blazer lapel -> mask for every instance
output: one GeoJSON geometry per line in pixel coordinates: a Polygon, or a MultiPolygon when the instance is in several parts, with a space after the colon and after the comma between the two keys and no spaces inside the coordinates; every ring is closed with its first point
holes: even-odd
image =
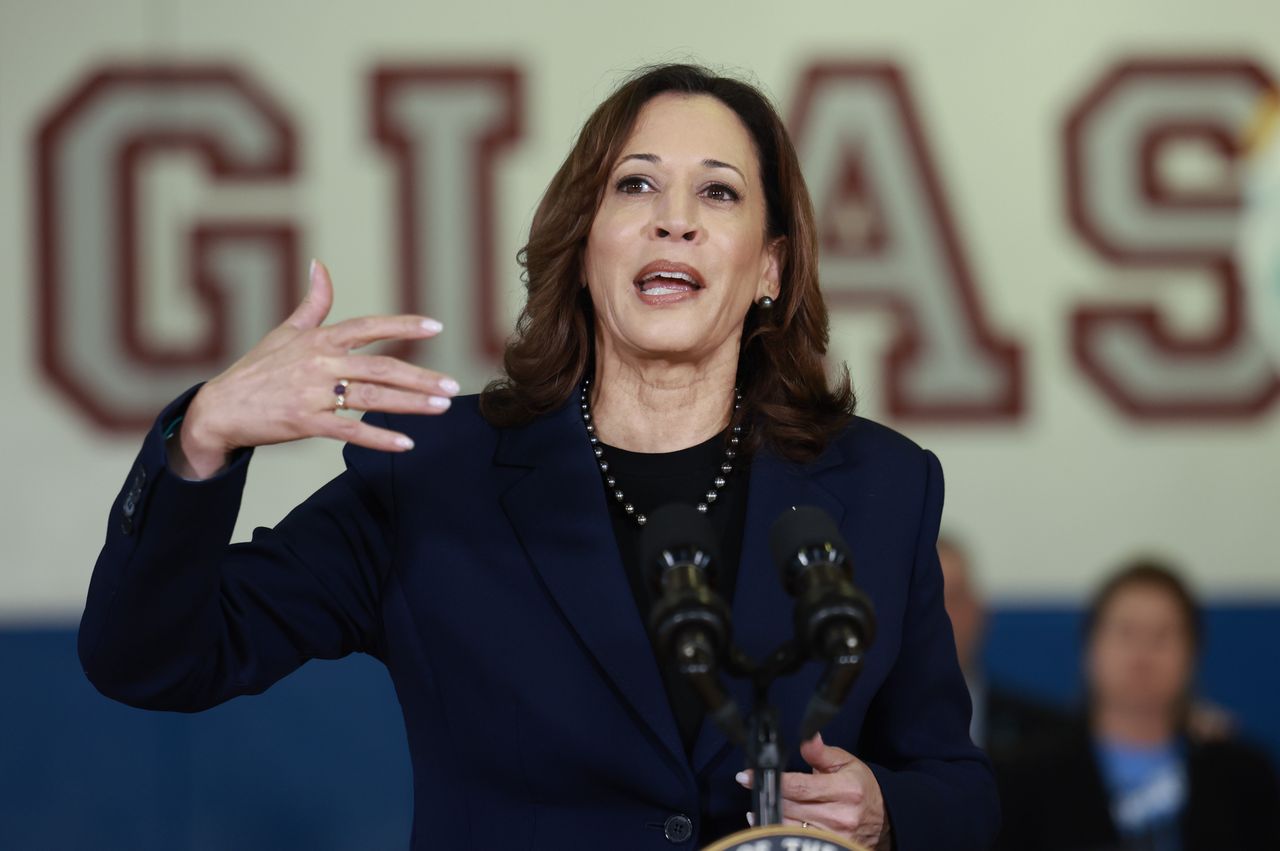
{"type": "Polygon", "coordinates": [[[684,767],[686,761],[678,730],[644,624],[622,566],[598,470],[579,419],[575,395],[566,405],[522,428],[503,430],[495,459],[498,465],[530,468],[504,492],[500,501],[528,556],[558,608],[603,671],[606,678],[621,695],[653,739],[684,767]]]}
{"type": "MultiPolygon", "coordinates": [[[[787,596],[770,552],[769,539],[774,522],[783,512],[800,505],[812,505],[826,510],[839,525],[843,521],[844,504],[819,483],[819,474],[843,462],[843,454],[832,443],[819,458],[805,466],[790,463],[765,450],[758,453],[751,466],[748,502],[742,552],[732,610],[733,640],[750,659],[760,661],[793,635],[791,598],[787,596]]],[[[722,757],[730,744],[722,731],[707,719],[703,725],[693,751],[693,770],[698,774],[722,757]]],[[[753,692],[748,681],[729,679],[727,683],[745,719],[752,710],[753,692]]],[[[793,736],[796,731],[783,729],[784,736],[793,736]]],[[[797,744],[788,740],[786,744],[793,748],[797,744]]]]}

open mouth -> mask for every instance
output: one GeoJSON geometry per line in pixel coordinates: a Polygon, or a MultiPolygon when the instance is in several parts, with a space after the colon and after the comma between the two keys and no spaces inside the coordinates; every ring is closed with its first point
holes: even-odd
{"type": "Polygon", "coordinates": [[[664,272],[662,273],[653,273],[640,279],[636,283],[641,292],[647,295],[667,295],[694,291],[702,288],[690,275],[676,272],[664,272]]]}
{"type": "Polygon", "coordinates": [[[685,265],[659,261],[648,265],[635,280],[635,284],[642,295],[654,297],[679,295],[695,292],[705,287],[696,269],[685,265]]]}

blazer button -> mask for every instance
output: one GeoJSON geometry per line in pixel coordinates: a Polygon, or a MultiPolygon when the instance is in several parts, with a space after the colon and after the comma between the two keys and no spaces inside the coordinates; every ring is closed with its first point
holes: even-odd
{"type": "Polygon", "coordinates": [[[134,518],[146,481],[146,474],[145,469],[139,468],[122,503],[122,518],[120,526],[123,533],[127,535],[131,534],[134,528],[134,518]]]}
{"type": "Polygon", "coordinates": [[[679,814],[668,817],[664,824],[664,837],[673,844],[685,843],[693,834],[693,824],[689,816],[679,814]]]}
{"type": "Polygon", "coordinates": [[[123,506],[126,515],[131,516],[134,512],[142,494],[146,481],[146,475],[145,470],[139,469],[131,485],[123,506]]]}

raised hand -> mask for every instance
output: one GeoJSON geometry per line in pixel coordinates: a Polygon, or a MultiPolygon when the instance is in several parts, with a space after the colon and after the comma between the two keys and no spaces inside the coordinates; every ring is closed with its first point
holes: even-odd
{"type": "Polygon", "coordinates": [[[336,414],[339,388],[344,381],[343,408],[396,413],[438,414],[448,409],[451,397],[460,390],[456,380],[388,356],[349,354],[377,341],[430,338],[442,330],[439,321],[421,316],[369,316],[323,325],[333,301],[333,289],[328,270],[318,261],[311,262],[308,294],[291,315],[228,369],[204,385],[191,400],[177,437],[170,444],[170,461],[178,475],[193,479],[208,478],[226,465],[229,454],[239,448],[281,443],[319,436],[338,439],[377,450],[406,451],[414,445],[408,436],[336,414]]]}

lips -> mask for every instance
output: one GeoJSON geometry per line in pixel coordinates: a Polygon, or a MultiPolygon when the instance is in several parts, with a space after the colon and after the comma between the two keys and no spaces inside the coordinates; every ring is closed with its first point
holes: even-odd
{"type": "Polygon", "coordinates": [[[705,284],[700,272],[694,267],[686,264],[661,260],[648,263],[636,277],[634,283],[641,293],[648,296],[664,296],[695,292],[704,288],[705,284]]]}

